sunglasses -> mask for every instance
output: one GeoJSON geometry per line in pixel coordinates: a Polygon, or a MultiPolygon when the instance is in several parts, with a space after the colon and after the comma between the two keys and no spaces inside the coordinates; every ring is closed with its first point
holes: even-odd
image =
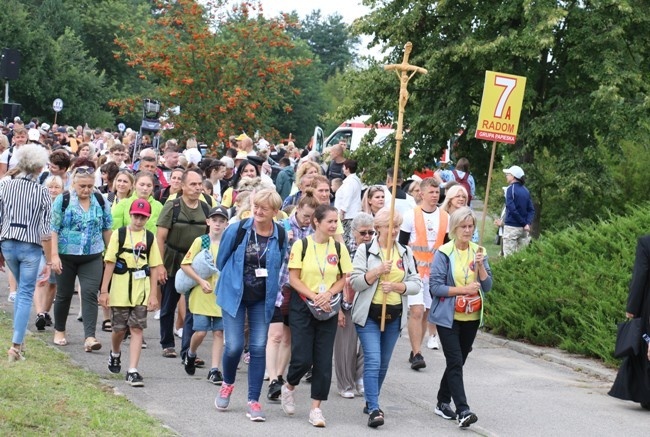
{"type": "Polygon", "coordinates": [[[375,231],[373,230],[369,230],[367,231],[358,231],[359,234],[364,237],[369,236],[373,236],[375,235],[375,231]]]}
{"type": "Polygon", "coordinates": [[[83,175],[84,174],[91,175],[95,173],[95,169],[91,167],[85,166],[80,166],[82,167],[77,167],[75,170],[75,174],[79,174],[83,175]]]}

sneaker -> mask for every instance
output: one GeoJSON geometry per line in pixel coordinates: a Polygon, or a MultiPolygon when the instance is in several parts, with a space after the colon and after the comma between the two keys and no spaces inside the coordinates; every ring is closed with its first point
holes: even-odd
{"type": "Polygon", "coordinates": [[[281,394],[281,391],[284,381],[275,379],[269,384],[269,391],[268,389],[267,399],[273,401],[278,401],[281,394]]]}
{"type": "Polygon", "coordinates": [[[320,408],[315,408],[310,410],[309,419],[309,423],[313,425],[315,427],[325,427],[326,425],[325,419],[320,408]]]}
{"type": "Polygon", "coordinates": [[[184,368],[185,370],[188,375],[194,375],[196,369],[195,365],[196,355],[194,356],[189,356],[189,354],[187,354],[185,359],[184,362],[184,368]]]}
{"type": "Polygon", "coordinates": [[[174,330],[174,335],[175,335],[180,338],[182,338],[183,334],[183,328],[179,328],[178,330],[174,330]]]}
{"type": "Polygon", "coordinates": [[[46,325],[47,327],[51,327],[53,324],[53,322],[51,317],[47,311],[44,315],[46,321],[46,325]]]}
{"type": "Polygon", "coordinates": [[[8,302],[13,303],[15,302],[16,298],[16,292],[10,292],[8,296],[8,302]]]}
{"type": "Polygon", "coordinates": [[[141,349],[147,349],[147,347],[148,347],[146,342],[143,338],[142,342],[141,349]]]}
{"type": "Polygon", "coordinates": [[[439,344],[438,339],[436,335],[432,335],[428,338],[427,343],[427,348],[434,350],[438,350],[439,348],[439,344]]]}
{"type": "Polygon", "coordinates": [[[340,391],[339,394],[340,396],[346,399],[353,399],[355,396],[352,390],[342,390],[344,391],[340,391]]]}
{"type": "Polygon", "coordinates": [[[363,378],[359,378],[356,382],[356,390],[359,396],[363,396],[365,392],[363,378]]]}
{"type": "Polygon", "coordinates": [[[248,365],[250,362],[250,353],[249,351],[245,351],[243,354],[243,362],[248,365]]]}
{"type": "Polygon", "coordinates": [[[310,370],[305,374],[304,378],[306,382],[311,383],[313,376],[312,370],[310,367],[310,370]]]}
{"type": "Polygon", "coordinates": [[[286,385],[282,385],[280,399],[282,408],[286,415],[291,415],[295,414],[295,409],[294,390],[290,390],[286,385]]]}
{"type": "Polygon", "coordinates": [[[456,420],[456,414],[452,408],[451,408],[449,403],[438,402],[434,410],[435,414],[445,419],[450,420],[456,420]]]}
{"type": "Polygon", "coordinates": [[[466,410],[458,414],[458,426],[462,428],[468,428],[471,424],[476,423],[478,419],[476,415],[469,410],[466,410]]]}
{"type": "Polygon", "coordinates": [[[247,405],[247,411],[246,415],[251,421],[258,422],[264,422],[266,419],[261,406],[259,402],[255,401],[249,401],[247,405]]]}
{"type": "MultiPolygon", "coordinates": [[[[367,414],[366,415],[370,414],[369,408],[368,407],[368,403],[366,402],[364,407],[363,410],[363,414],[367,414]]],[[[383,410],[380,409],[378,410],[381,415],[385,417],[385,412],[384,414],[383,410]]]]}
{"type": "Polygon", "coordinates": [[[411,362],[411,369],[415,370],[419,370],[423,368],[426,368],[426,363],[421,353],[417,353],[411,357],[409,361],[411,362]]]}
{"type": "Polygon", "coordinates": [[[368,426],[372,428],[375,428],[384,425],[384,418],[382,413],[380,413],[380,410],[373,410],[369,415],[368,422],[368,426]]]}
{"type": "Polygon", "coordinates": [[[38,314],[36,319],[35,321],[35,325],[38,331],[43,331],[45,330],[46,322],[45,316],[43,313],[39,313],[41,314],[38,314]]]}
{"type": "Polygon", "coordinates": [[[136,371],[137,372],[127,372],[126,379],[127,382],[133,387],[144,387],[144,384],[142,376],[136,371]]]}
{"type": "Polygon", "coordinates": [[[160,320],[160,315],[161,311],[160,310],[156,310],[154,313],[154,319],[156,320],[160,320]]]}
{"type": "Polygon", "coordinates": [[[231,395],[234,388],[234,384],[229,384],[223,383],[220,390],[218,395],[215,399],[215,407],[219,410],[226,410],[229,405],[231,395]]]}
{"type": "Polygon", "coordinates": [[[110,372],[115,374],[120,373],[121,369],[121,353],[116,356],[113,356],[112,352],[109,352],[108,369],[110,372]]]}
{"type": "Polygon", "coordinates": [[[223,375],[218,369],[214,368],[209,371],[207,378],[209,382],[215,385],[222,385],[223,381],[223,375]]]}

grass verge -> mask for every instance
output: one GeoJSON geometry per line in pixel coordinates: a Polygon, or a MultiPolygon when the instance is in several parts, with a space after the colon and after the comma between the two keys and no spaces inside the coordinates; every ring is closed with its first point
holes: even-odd
{"type": "Polygon", "coordinates": [[[109,436],[118,435],[141,436],[170,436],[175,434],[159,422],[131,403],[127,398],[114,394],[113,389],[102,383],[99,377],[74,365],[65,354],[49,346],[39,339],[28,334],[26,338],[27,360],[16,363],[8,363],[5,352],[10,345],[12,329],[11,321],[6,313],[0,311],[0,344],[7,345],[2,351],[0,363],[0,428],[0,435],[19,435],[23,436],[40,435],[109,436]]]}

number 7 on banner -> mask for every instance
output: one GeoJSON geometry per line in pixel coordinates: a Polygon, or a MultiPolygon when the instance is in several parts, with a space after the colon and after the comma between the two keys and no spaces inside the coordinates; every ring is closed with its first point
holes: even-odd
{"type": "Polygon", "coordinates": [[[497,72],[487,71],[476,133],[476,138],[513,144],[515,143],[525,88],[526,78],[497,72]]]}

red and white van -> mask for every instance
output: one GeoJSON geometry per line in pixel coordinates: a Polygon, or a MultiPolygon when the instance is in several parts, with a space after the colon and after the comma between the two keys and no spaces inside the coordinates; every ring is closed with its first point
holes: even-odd
{"type": "Polygon", "coordinates": [[[347,120],[338,127],[325,139],[323,131],[319,126],[315,128],[313,140],[314,140],[313,149],[321,153],[327,148],[337,144],[344,139],[348,145],[348,150],[353,151],[358,148],[363,137],[374,127],[376,131],[376,136],[372,143],[377,144],[395,131],[390,125],[382,125],[378,124],[372,125],[366,123],[370,116],[364,115],[347,120]]]}

